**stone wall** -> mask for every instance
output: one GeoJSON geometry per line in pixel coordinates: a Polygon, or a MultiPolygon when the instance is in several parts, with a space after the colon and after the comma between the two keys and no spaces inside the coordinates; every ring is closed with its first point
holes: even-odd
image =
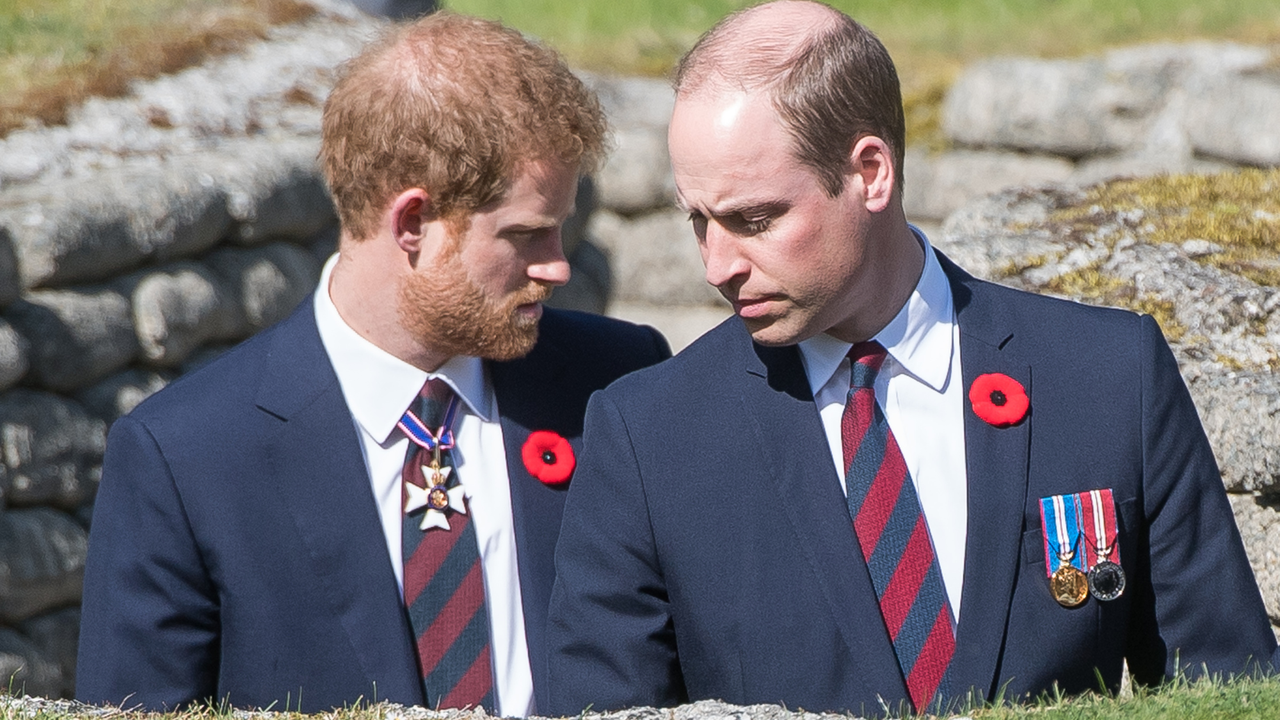
{"type": "MultiPolygon", "coordinates": [[[[336,240],[335,218],[316,167],[320,108],[338,62],[354,53],[382,24],[335,0],[311,21],[274,30],[268,41],[198,68],[135,86],[126,98],[90,101],[74,111],[67,127],[27,128],[0,139],[0,673],[34,695],[65,696],[73,689],[79,597],[87,535],[108,425],[147,396],[230,345],[281,318],[309,293],[336,240]]],[[[1152,50],[1165,61],[1130,62],[1158,80],[1142,104],[1118,105],[1110,111],[1121,130],[1086,130],[1073,141],[1045,139],[1056,124],[1075,127],[1035,100],[1038,116],[1011,121],[1011,85],[997,79],[1016,76],[1076,98],[1083,88],[1103,89],[1111,98],[1141,95],[1117,75],[1124,53],[1076,65],[1012,60],[980,65],[961,80],[946,106],[949,132],[975,147],[936,157],[912,150],[908,164],[908,202],[916,218],[939,217],[941,205],[921,205],[918,194],[934,186],[955,206],[965,202],[947,183],[980,189],[986,176],[1024,181],[1086,177],[1099,168],[1216,169],[1226,162],[1279,163],[1269,152],[1279,126],[1260,123],[1239,144],[1220,143],[1186,119],[1183,145],[1163,143],[1170,117],[1193,118],[1187,93],[1236,88],[1218,101],[1247,117],[1276,117],[1277,94],[1260,50],[1230,47],[1215,61],[1204,48],[1152,50]],[[1008,173],[1007,156],[1053,172],[1008,173]],[[1151,151],[1129,165],[1120,164],[1130,140],[1151,151]],[[1085,148],[1090,131],[1108,139],[1105,154],[1085,148]],[[1201,75],[1214,67],[1237,74],[1208,83],[1201,75]],[[982,120],[983,104],[1005,109],[982,120]],[[1179,87],[1197,76],[1205,86],[1179,87]]],[[[724,301],[703,282],[701,263],[684,215],[674,209],[674,187],[664,148],[671,98],[665,81],[585,76],[601,97],[615,130],[613,151],[600,171],[579,189],[579,209],[564,235],[574,277],[552,303],[657,324],[678,349],[730,313],[724,301]]],[[[1188,366],[1194,389],[1234,498],[1275,618],[1280,621],[1280,567],[1270,549],[1280,537],[1280,516],[1249,494],[1278,484],[1280,462],[1265,435],[1280,411],[1272,381],[1257,375],[1240,380],[1212,366],[1188,366]],[[1241,407],[1271,419],[1245,432],[1229,432],[1241,407]],[[1249,381],[1266,392],[1248,394],[1249,381]]],[[[983,210],[950,224],[946,237],[978,272],[1005,262],[977,240],[983,210]]],[[[1271,314],[1280,300],[1245,289],[1242,298],[1271,314]]]]}
{"type": "Polygon", "coordinates": [[[333,11],[309,23],[276,29],[269,40],[239,55],[134,87],[128,98],[90,101],[74,111],[67,127],[23,129],[0,140],[0,675],[31,694],[58,696],[73,692],[78,610],[87,535],[108,425],[148,395],[241,339],[281,319],[310,291],[336,239],[335,216],[316,168],[320,108],[336,64],[356,51],[378,24],[354,12],[333,11]]]}
{"type": "Polygon", "coordinates": [[[1076,59],[995,58],[979,62],[963,71],[945,97],[941,130],[951,149],[937,154],[917,147],[908,152],[904,201],[910,217],[941,220],[970,201],[1004,189],[1050,183],[1089,184],[1120,176],[1219,171],[1236,166],[1270,167],[1280,164],[1280,57],[1270,49],[1225,43],[1146,45],[1114,50],[1101,56],[1076,59]]]}

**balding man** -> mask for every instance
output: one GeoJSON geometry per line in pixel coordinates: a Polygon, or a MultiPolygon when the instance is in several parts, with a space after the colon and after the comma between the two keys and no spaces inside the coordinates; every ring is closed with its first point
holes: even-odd
{"type": "Polygon", "coordinates": [[[894,64],[874,36],[847,16],[814,2],[775,2],[735,14],[707,33],[680,64],[669,141],[680,205],[688,210],[709,281],[732,303],[737,314],[667,363],[620,380],[590,402],[578,479],[566,505],[552,603],[551,707],[555,714],[706,699],[862,714],[930,711],[957,701],[1119,687],[1125,660],[1135,680],[1152,684],[1179,672],[1240,672],[1271,660],[1276,646],[1205,436],[1169,349],[1151,317],[1035,296],[976,280],[933,250],[902,209],[903,115],[894,64]]]}
{"type": "Polygon", "coordinates": [[[110,433],[86,565],[77,690],[78,699],[165,711],[201,702],[312,712],[377,700],[434,707],[480,706],[504,717],[524,716],[545,705],[546,611],[553,578],[553,553],[588,396],[623,374],[670,355],[664,340],[652,330],[585,314],[544,310],[542,302],[570,277],[559,234],[573,207],[578,175],[600,156],[605,125],[598,103],[552,52],[495,23],[443,13],[388,32],[347,65],[324,108],[321,160],[343,226],[338,252],[326,265],[316,292],[290,318],[159,393],[116,424],[110,433]]]}

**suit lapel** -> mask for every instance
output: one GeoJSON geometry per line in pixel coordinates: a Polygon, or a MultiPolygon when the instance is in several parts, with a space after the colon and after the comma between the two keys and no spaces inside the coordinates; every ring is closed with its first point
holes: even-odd
{"type": "Polygon", "coordinates": [[[964,418],[968,503],[964,580],[952,683],[953,692],[963,693],[972,687],[989,699],[996,691],[997,667],[1003,646],[1019,563],[1027,488],[1029,442],[1035,406],[1032,390],[1032,369],[1012,350],[1016,339],[996,307],[987,301],[990,291],[938,253],[940,261],[950,280],[960,329],[965,405],[964,418]],[[1032,399],[1031,410],[1020,424],[998,429],[975,416],[966,394],[979,374],[1000,373],[1019,381],[1032,399]]]}
{"type": "Polygon", "coordinates": [[[529,474],[522,459],[522,448],[534,430],[552,430],[568,439],[575,453],[581,453],[582,416],[579,409],[583,403],[566,395],[574,391],[566,386],[565,365],[567,357],[545,337],[528,356],[514,361],[488,363],[488,369],[498,403],[510,487],[522,606],[536,706],[547,708],[546,683],[546,618],[555,571],[554,550],[558,536],[567,486],[548,486],[529,474]]]}
{"type": "Polygon", "coordinates": [[[278,329],[257,396],[258,407],[281,420],[277,434],[271,439],[269,476],[274,479],[291,520],[308,551],[307,559],[324,590],[331,611],[337,616],[366,675],[379,689],[380,698],[422,703],[421,683],[416,680],[416,662],[410,641],[411,637],[352,418],[316,329],[310,299],[278,329]]]}
{"type": "Polygon", "coordinates": [[[782,503],[802,561],[806,563],[831,611],[831,617],[849,650],[856,678],[866,689],[862,697],[880,697],[891,703],[908,695],[879,608],[871,579],[857,542],[821,422],[796,347],[766,348],[751,344],[743,328],[747,380],[742,397],[742,413],[753,421],[756,441],[769,468],[768,479],[788,491],[782,503]]]}

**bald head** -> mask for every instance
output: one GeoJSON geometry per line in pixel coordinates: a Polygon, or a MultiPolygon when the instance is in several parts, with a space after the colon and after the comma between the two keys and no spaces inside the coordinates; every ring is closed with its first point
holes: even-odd
{"type": "Polygon", "coordinates": [[[846,15],[826,5],[805,0],[779,0],[732,13],[703,35],[678,65],[675,82],[677,100],[729,92],[761,93],[768,98],[792,139],[795,158],[813,170],[833,197],[841,191],[848,167],[849,152],[858,140],[871,134],[884,140],[892,149],[900,186],[905,145],[905,124],[897,73],[886,49],[870,31],[846,15]]]}

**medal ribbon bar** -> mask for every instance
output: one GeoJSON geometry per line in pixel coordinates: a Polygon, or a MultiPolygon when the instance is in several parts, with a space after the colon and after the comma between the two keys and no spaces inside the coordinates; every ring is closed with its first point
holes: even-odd
{"type": "Polygon", "coordinates": [[[1083,529],[1085,537],[1084,546],[1089,568],[1094,567],[1100,560],[1107,560],[1119,564],[1119,553],[1117,545],[1118,529],[1112,490],[1107,488],[1079,494],[1083,529]],[[1099,549],[1109,552],[1104,556],[1100,554],[1099,549]]]}
{"type": "Polygon", "coordinates": [[[450,401],[441,427],[434,433],[428,428],[412,413],[405,413],[397,425],[409,438],[413,442],[429,451],[435,452],[437,443],[441,449],[451,449],[454,445],[454,437],[452,428],[459,405],[459,398],[455,393],[450,401]]]}
{"type": "Polygon", "coordinates": [[[1050,578],[1057,569],[1064,565],[1071,565],[1082,571],[1087,569],[1083,553],[1078,552],[1080,536],[1079,520],[1076,495],[1057,495],[1043,498],[1040,502],[1045,545],[1046,575],[1050,578]]]}

